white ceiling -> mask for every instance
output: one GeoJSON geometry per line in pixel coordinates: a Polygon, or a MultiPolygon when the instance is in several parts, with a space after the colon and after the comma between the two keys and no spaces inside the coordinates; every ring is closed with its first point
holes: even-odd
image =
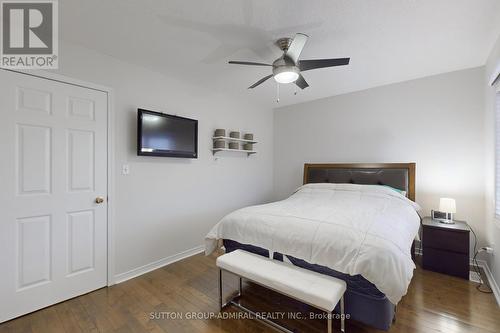
{"type": "Polygon", "coordinates": [[[235,96],[248,95],[258,104],[271,107],[282,106],[435,74],[483,65],[500,32],[500,0],[281,0],[60,0],[61,36],[63,40],[93,49],[131,63],[138,64],[184,80],[235,96]],[[295,95],[294,85],[281,85],[281,102],[276,104],[276,83],[271,79],[252,91],[245,88],[270,72],[270,68],[227,65],[228,60],[271,62],[280,55],[280,50],[272,44],[277,38],[294,35],[297,31],[311,36],[302,54],[301,59],[352,57],[350,66],[308,71],[303,75],[311,86],[295,95]]]}

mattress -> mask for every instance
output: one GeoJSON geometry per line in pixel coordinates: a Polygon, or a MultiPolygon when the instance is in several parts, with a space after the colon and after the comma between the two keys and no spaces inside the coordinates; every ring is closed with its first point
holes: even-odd
{"type": "MultiPolygon", "coordinates": [[[[359,274],[353,276],[339,272],[324,266],[309,263],[305,261],[286,254],[287,259],[296,266],[344,280],[347,284],[347,290],[345,294],[345,311],[349,314],[351,319],[355,320],[375,328],[385,330],[389,330],[395,314],[395,307],[387,298],[384,294],[377,289],[375,285],[367,280],[359,274]]],[[[223,243],[227,253],[239,249],[269,257],[269,251],[259,247],[247,244],[242,244],[232,240],[224,239],[223,243]]],[[[275,260],[283,261],[284,254],[276,252],[272,255],[275,260]]]]}

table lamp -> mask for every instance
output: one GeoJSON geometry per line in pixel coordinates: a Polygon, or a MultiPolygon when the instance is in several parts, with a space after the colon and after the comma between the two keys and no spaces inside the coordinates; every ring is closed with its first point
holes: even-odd
{"type": "Polygon", "coordinates": [[[453,214],[456,213],[456,204],[455,199],[449,198],[440,198],[439,209],[440,212],[446,213],[446,219],[440,220],[441,223],[452,224],[454,224],[453,218],[453,214]]]}

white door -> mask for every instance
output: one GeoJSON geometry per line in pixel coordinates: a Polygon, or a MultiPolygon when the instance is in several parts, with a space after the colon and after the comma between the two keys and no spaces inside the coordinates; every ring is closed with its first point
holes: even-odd
{"type": "Polygon", "coordinates": [[[0,287],[0,322],[4,321],[105,286],[107,281],[107,131],[107,93],[23,74],[0,70],[0,287]],[[105,199],[102,203],[95,202],[98,197],[105,199]]]}

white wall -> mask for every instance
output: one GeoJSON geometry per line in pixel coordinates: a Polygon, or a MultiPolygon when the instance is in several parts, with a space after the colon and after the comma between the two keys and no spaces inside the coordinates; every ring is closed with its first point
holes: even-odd
{"type": "Polygon", "coordinates": [[[429,215],[431,209],[436,209],[440,197],[452,197],[457,199],[457,219],[466,219],[483,240],[485,232],[484,213],[484,97],[483,81],[485,69],[481,67],[444,74],[337,96],[275,110],[274,129],[274,167],[275,199],[284,198],[302,183],[303,163],[326,162],[416,162],[416,200],[423,207],[422,215],[429,215]]]}
{"type": "Polygon", "coordinates": [[[500,68],[500,35],[492,51],[485,67],[485,74],[483,84],[485,91],[485,140],[486,156],[485,171],[486,205],[485,214],[487,225],[487,241],[489,245],[493,245],[495,251],[495,255],[486,255],[490,269],[498,285],[500,285],[500,249],[500,221],[495,219],[495,126],[495,97],[496,93],[495,88],[491,86],[492,75],[500,68]]]}
{"type": "Polygon", "coordinates": [[[272,141],[273,111],[251,106],[246,102],[213,92],[208,88],[170,78],[147,69],[132,65],[87,49],[65,43],[60,48],[60,74],[114,88],[115,138],[116,165],[115,170],[116,196],[114,200],[116,214],[115,225],[116,274],[120,274],[199,246],[203,244],[205,234],[224,215],[237,208],[270,200],[272,193],[272,141]],[[199,158],[195,160],[136,156],[136,120],[138,107],[199,119],[199,158]],[[219,127],[252,131],[260,142],[257,147],[258,153],[248,158],[244,155],[222,157],[215,161],[210,150],[212,131],[219,127]],[[121,175],[122,164],[130,164],[130,175],[121,175]]]}
{"type": "MultiPolygon", "coordinates": [[[[483,240],[485,234],[484,193],[492,173],[490,157],[485,152],[483,130],[490,133],[485,142],[491,146],[491,109],[485,108],[484,69],[480,68],[450,73],[328,98],[274,110],[274,137],[272,111],[217,93],[193,83],[183,82],[87,49],[65,43],[61,45],[59,74],[108,86],[114,89],[116,176],[116,236],[116,274],[121,274],[201,245],[206,232],[223,215],[237,208],[270,200],[273,192],[273,162],[274,166],[274,199],[285,198],[301,183],[303,162],[417,162],[417,199],[426,213],[437,206],[438,197],[451,196],[457,199],[458,210],[457,218],[468,219],[483,240]],[[136,107],[142,107],[199,119],[199,160],[191,160],[135,156],[136,107]],[[215,161],[209,151],[211,131],[217,127],[236,128],[253,131],[259,140],[258,153],[250,158],[226,156],[215,161]],[[121,175],[121,165],[130,164],[131,174],[126,176],[121,175]],[[484,110],[490,110],[488,117],[484,118],[484,110]]],[[[500,244],[500,228],[492,229],[487,239],[500,244]]],[[[496,269],[497,278],[500,282],[500,263],[489,263],[496,269]]],[[[486,203],[493,201],[490,188],[486,203]]]]}

